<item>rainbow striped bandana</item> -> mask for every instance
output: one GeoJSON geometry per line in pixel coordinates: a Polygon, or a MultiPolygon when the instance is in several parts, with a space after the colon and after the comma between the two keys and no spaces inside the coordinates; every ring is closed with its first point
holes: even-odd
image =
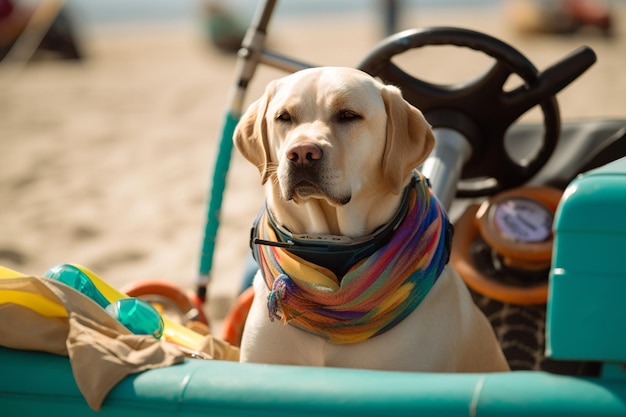
{"type": "Polygon", "coordinates": [[[253,232],[265,244],[253,243],[253,251],[269,289],[268,304],[270,319],[278,318],[299,329],[319,336],[335,344],[343,344],[360,342],[385,332],[409,315],[422,301],[434,284],[448,261],[452,234],[452,226],[424,177],[417,170],[409,188],[408,210],[404,218],[385,244],[350,267],[343,277],[337,277],[331,270],[308,261],[292,253],[286,245],[272,245],[266,243],[280,241],[279,236],[269,220],[267,210],[263,211],[253,232]]]}

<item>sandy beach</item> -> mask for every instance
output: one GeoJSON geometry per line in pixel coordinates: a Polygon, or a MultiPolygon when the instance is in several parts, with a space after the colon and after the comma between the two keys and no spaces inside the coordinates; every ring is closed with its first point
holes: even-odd
{"type": "MultiPolygon", "coordinates": [[[[47,59],[32,61],[17,73],[0,66],[0,264],[28,274],[40,275],[57,263],[76,262],[87,266],[118,288],[134,280],[153,278],[165,279],[193,289],[204,227],[207,193],[227,95],[234,78],[235,58],[212,49],[198,26],[154,25],[84,33],[80,40],[86,57],[81,63],[47,59]]],[[[403,26],[453,25],[481,30],[507,41],[524,53],[541,70],[581,45],[590,45],[599,57],[595,66],[559,95],[563,118],[626,118],[626,6],[615,6],[615,37],[608,39],[589,32],[566,36],[526,36],[510,29],[501,9],[425,9],[403,18],[403,26]]],[[[316,65],[355,66],[380,38],[378,20],[372,12],[354,15],[319,18],[281,16],[271,23],[269,40],[272,48],[316,65]]],[[[217,324],[237,293],[248,248],[249,228],[263,198],[256,170],[235,154],[228,179],[207,310],[217,324]]],[[[422,73],[444,81],[474,69],[473,60],[459,65],[455,59],[440,53],[420,62],[422,73]]],[[[248,93],[248,103],[258,96],[268,81],[283,74],[267,68],[260,69],[248,93]]]]}

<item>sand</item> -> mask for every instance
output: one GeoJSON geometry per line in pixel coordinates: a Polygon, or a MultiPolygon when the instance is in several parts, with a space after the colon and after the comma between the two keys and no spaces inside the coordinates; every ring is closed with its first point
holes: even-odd
{"type": "MultiPolygon", "coordinates": [[[[172,281],[187,289],[193,288],[204,227],[208,186],[228,92],[234,79],[235,58],[212,49],[197,26],[183,27],[169,25],[98,31],[85,30],[80,39],[87,58],[81,64],[50,59],[33,61],[17,73],[0,67],[0,264],[30,274],[39,275],[57,263],[76,262],[87,266],[118,288],[134,280],[158,278],[172,281]]],[[[616,7],[616,36],[609,40],[589,32],[570,36],[526,36],[510,30],[501,9],[425,9],[404,18],[404,26],[451,25],[480,29],[515,45],[541,70],[583,44],[593,47],[599,62],[586,74],[559,95],[563,118],[626,118],[626,8],[616,7]]],[[[256,170],[235,154],[228,180],[207,311],[217,326],[237,293],[248,249],[248,229],[263,199],[256,170]]],[[[321,17],[277,17],[269,29],[272,48],[313,64],[355,66],[379,38],[379,22],[371,12],[351,16],[321,17]]],[[[418,61],[419,73],[444,82],[474,70],[484,63],[443,51],[418,61]]],[[[249,91],[248,102],[259,96],[266,82],[283,74],[278,70],[260,69],[249,91]]]]}

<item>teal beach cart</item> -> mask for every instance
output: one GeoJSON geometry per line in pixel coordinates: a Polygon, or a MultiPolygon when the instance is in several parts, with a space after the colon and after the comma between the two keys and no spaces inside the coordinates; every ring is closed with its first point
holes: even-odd
{"type": "MultiPolygon", "coordinates": [[[[437,146],[422,168],[437,195],[457,220],[452,262],[495,327],[514,372],[490,374],[412,373],[252,364],[187,358],[182,364],[146,371],[126,377],[110,391],[98,413],[89,408],[77,386],[68,357],[0,347],[0,416],[9,416],[233,416],[626,416],[626,308],[622,299],[626,289],[623,254],[626,243],[626,119],[561,121],[556,95],[585,72],[597,60],[593,50],[583,46],[544,70],[537,69],[522,53],[506,43],[482,33],[459,28],[437,27],[406,30],[381,41],[357,67],[401,88],[406,99],[422,110],[434,130],[437,146]],[[442,87],[416,78],[394,61],[394,57],[409,50],[449,44],[489,55],[494,64],[476,80],[442,87]],[[543,114],[543,124],[514,124],[522,115],[537,105],[543,114]],[[505,90],[503,86],[511,74],[523,80],[520,86],[505,90]],[[520,332],[506,316],[529,318],[520,332]],[[514,246],[498,239],[503,231],[515,237],[514,246]],[[529,335],[542,337],[530,343],[522,339],[529,335]]],[[[234,87],[228,100],[214,166],[196,296],[203,301],[210,278],[220,213],[230,162],[233,131],[241,114],[248,84],[261,64],[292,72],[312,66],[265,49],[265,40],[276,1],[262,1],[239,51],[234,87]]],[[[242,327],[230,322],[227,337],[234,345],[242,327]]]]}

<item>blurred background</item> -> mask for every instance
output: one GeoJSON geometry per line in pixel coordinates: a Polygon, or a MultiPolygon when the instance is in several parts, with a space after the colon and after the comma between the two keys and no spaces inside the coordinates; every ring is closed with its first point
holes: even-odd
{"type": "MultiPolygon", "coordinates": [[[[40,275],[56,263],[76,262],[87,266],[118,288],[134,280],[157,278],[172,281],[185,288],[193,288],[206,215],[207,191],[229,90],[234,81],[235,52],[257,4],[252,0],[207,1],[199,0],[0,0],[0,264],[29,274],[40,275]]],[[[380,39],[394,31],[412,27],[444,25],[477,29],[508,42],[527,56],[541,70],[582,45],[592,46],[599,61],[584,75],[558,95],[564,119],[626,118],[626,3],[622,1],[570,0],[461,1],[447,0],[364,1],[360,0],[304,0],[279,2],[269,27],[268,46],[282,53],[315,65],[355,66],[380,39]]],[[[236,155],[229,175],[207,309],[217,324],[237,293],[248,250],[249,228],[262,200],[257,171],[236,155]]],[[[416,75],[438,83],[459,82],[481,73],[490,62],[484,55],[457,48],[439,46],[399,58],[412,62],[416,75]]],[[[260,95],[267,82],[284,74],[275,69],[260,68],[248,90],[247,104],[260,95]]],[[[532,111],[523,121],[537,122],[537,114],[532,111]]]]}

